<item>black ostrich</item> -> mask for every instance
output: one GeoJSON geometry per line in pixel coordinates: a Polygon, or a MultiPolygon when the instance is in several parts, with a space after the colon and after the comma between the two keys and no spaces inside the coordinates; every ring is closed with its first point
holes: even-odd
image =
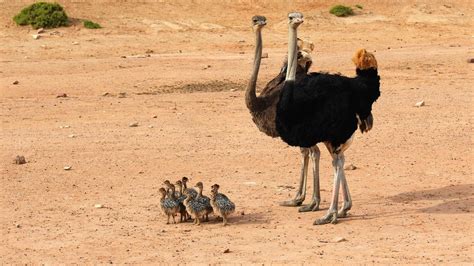
{"type": "MultiPolygon", "coordinates": [[[[327,214],[313,223],[317,224],[336,223],[338,217],[345,217],[352,206],[352,202],[344,172],[344,151],[350,146],[355,132],[358,126],[363,133],[372,128],[373,119],[371,113],[372,104],[376,101],[380,94],[380,78],[377,71],[377,63],[374,56],[364,50],[359,50],[353,58],[356,68],[357,77],[352,78],[334,74],[316,73],[310,73],[301,78],[295,79],[297,66],[296,61],[296,40],[297,36],[296,29],[303,21],[303,14],[295,12],[289,14],[289,36],[288,67],[284,87],[281,92],[279,101],[277,105],[276,124],[277,130],[282,140],[292,146],[297,146],[303,148],[314,148],[319,158],[319,149],[317,149],[317,143],[323,142],[331,154],[335,173],[332,201],[327,214]],[[337,211],[339,187],[341,182],[344,204],[339,212],[337,211]]],[[[315,192],[310,207],[316,210],[319,206],[319,195],[315,192]]]]}

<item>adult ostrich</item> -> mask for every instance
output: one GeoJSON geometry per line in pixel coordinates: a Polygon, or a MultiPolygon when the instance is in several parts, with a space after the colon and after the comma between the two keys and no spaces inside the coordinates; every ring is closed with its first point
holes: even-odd
{"type": "MultiPolygon", "coordinates": [[[[344,171],[344,152],[350,145],[358,125],[363,132],[371,129],[373,120],[371,114],[372,105],[380,95],[380,85],[375,56],[363,50],[359,50],[353,58],[356,68],[357,77],[353,78],[330,74],[320,73],[310,73],[298,78],[297,72],[296,54],[297,28],[303,21],[303,16],[300,12],[289,13],[288,67],[284,85],[277,105],[276,120],[276,127],[281,139],[290,145],[305,148],[315,148],[318,158],[319,154],[316,144],[322,142],[326,145],[333,159],[334,175],[334,184],[331,205],[326,215],[316,220],[314,224],[336,223],[338,217],[345,217],[352,206],[352,202],[344,171]],[[344,203],[339,212],[337,211],[339,189],[341,182],[344,203]]],[[[319,199],[313,198],[317,202],[319,206],[319,199]]]]}
{"type": "MultiPolygon", "coordinates": [[[[256,35],[256,46],[253,71],[246,91],[245,99],[247,107],[251,113],[252,119],[260,131],[271,137],[279,137],[275,122],[277,104],[284,84],[287,70],[287,64],[286,62],[278,75],[268,83],[258,97],[256,94],[256,84],[261,61],[262,49],[262,39],[261,32],[266,23],[266,18],[263,16],[254,16],[252,19],[253,28],[256,35]]],[[[286,206],[297,206],[301,205],[305,198],[306,192],[306,185],[308,164],[310,155],[314,162],[319,159],[319,151],[316,146],[309,148],[301,148],[302,164],[299,188],[295,199],[283,202],[279,205],[286,206]]],[[[312,59],[310,54],[314,47],[312,43],[297,39],[296,47],[300,48],[295,58],[296,68],[296,79],[304,77],[312,63],[312,59]]],[[[313,166],[314,186],[314,193],[319,200],[319,182],[318,169],[313,166]]],[[[308,211],[317,209],[316,203],[311,204],[300,208],[300,211],[308,211]]]]}

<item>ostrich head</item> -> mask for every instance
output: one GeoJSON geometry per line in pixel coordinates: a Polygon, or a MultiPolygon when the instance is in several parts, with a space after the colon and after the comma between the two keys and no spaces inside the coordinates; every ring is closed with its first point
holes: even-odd
{"type": "Polygon", "coordinates": [[[253,17],[252,18],[252,26],[254,30],[261,30],[266,24],[266,17],[257,15],[253,17]]]}
{"type": "Polygon", "coordinates": [[[288,14],[289,23],[292,27],[296,29],[300,24],[304,22],[303,15],[302,13],[298,12],[292,12],[288,14]]]}
{"type": "Polygon", "coordinates": [[[355,54],[352,59],[352,60],[358,69],[363,70],[371,68],[377,69],[377,61],[375,57],[372,53],[368,52],[364,49],[359,49],[355,54]]]}
{"type": "Polygon", "coordinates": [[[194,186],[202,190],[203,188],[203,183],[201,182],[199,182],[194,186]]]}
{"type": "Polygon", "coordinates": [[[167,193],[165,188],[161,188],[160,187],[159,192],[163,198],[165,197],[167,193]]]}
{"type": "Polygon", "coordinates": [[[298,38],[297,41],[297,49],[298,47],[297,59],[298,65],[299,65],[307,71],[308,71],[310,67],[312,64],[312,58],[311,54],[314,50],[314,46],[313,42],[306,40],[305,40],[298,38]]]}

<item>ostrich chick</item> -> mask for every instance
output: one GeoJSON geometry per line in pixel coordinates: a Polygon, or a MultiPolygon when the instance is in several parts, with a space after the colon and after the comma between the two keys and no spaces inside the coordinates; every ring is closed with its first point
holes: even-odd
{"type": "MultiPolygon", "coordinates": [[[[205,219],[206,222],[209,221],[208,215],[213,212],[213,207],[212,207],[210,202],[210,198],[202,194],[203,188],[203,184],[202,182],[198,182],[195,187],[199,188],[198,189],[198,195],[196,198],[196,200],[203,204],[206,208],[205,219]]],[[[204,220],[204,217],[203,218],[204,220]]]]}
{"type": "Polygon", "coordinates": [[[223,194],[218,192],[219,186],[218,184],[214,184],[211,188],[211,193],[210,195],[211,203],[215,211],[222,217],[223,217],[223,222],[224,226],[227,225],[227,217],[235,211],[235,205],[227,196],[223,194]]]}
{"type": "Polygon", "coordinates": [[[159,192],[160,194],[161,192],[160,206],[162,211],[166,216],[167,214],[167,224],[169,224],[169,218],[172,217],[173,219],[173,223],[176,223],[175,219],[175,215],[179,212],[179,205],[176,201],[169,198],[166,198],[167,193],[166,189],[160,187],[159,192]]]}
{"type": "Polygon", "coordinates": [[[177,199],[178,202],[180,207],[180,220],[181,222],[186,221],[189,216],[189,215],[186,210],[186,208],[184,205],[184,201],[186,198],[186,197],[183,193],[183,189],[182,182],[183,181],[179,180],[175,183],[179,188],[179,193],[177,199]]]}
{"type": "Polygon", "coordinates": [[[195,197],[197,197],[197,191],[195,189],[191,188],[187,188],[187,181],[188,183],[189,179],[186,177],[182,177],[182,179],[183,191],[185,191],[187,189],[189,190],[189,194],[190,193],[195,197]]]}
{"type": "Polygon", "coordinates": [[[188,213],[193,215],[195,217],[194,224],[200,225],[200,220],[199,218],[207,213],[206,206],[196,199],[196,196],[192,193],[190,189],[185,189],[184,192],[186,199],[184,200],[184,204],[188,213]]]}

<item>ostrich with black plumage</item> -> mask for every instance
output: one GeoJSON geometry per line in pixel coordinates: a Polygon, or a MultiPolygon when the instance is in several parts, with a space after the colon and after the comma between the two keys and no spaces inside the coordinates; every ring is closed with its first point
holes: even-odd
{"type": "MultiPolygon", "coordinates": [[[[317,144],[324,143],[331,155],[334,172],[334,182],[331,205],[326,215],[316,220],[314,224],[336,223],[338,217],[345,217],[352,206],[352,202],[344,171],[344,153],[349,147],[353,139],[354,134],[358,126],[362,133],[372,129],[373,119],[371,113],[372,105],[380,95],[380,80],[377,69],[377,61],[372,54],[362,49],[356,52],[353,61],[356,66],[356,77],[346,77],[341,75],[321,73],[309,73],[295,79],[297,67],[297,28],[303,21],[303,14],[296,12],[289,14],[288,66],[284,86],[280,93],[275,120],[277,130],[281,139],[291,146],[311,149],[318,165],[320,153],[317,144]],[[339,189],[342,184],[343,204],[338,213],[338,199],[339,189]]],[[[320,201],[319,188],[315,186],[310,208],[314,210],[318,209],[320,201]]],[[[317,164],[313,169],[315,177],[319,182],[319,169],[317,164]]],[[[298,196],[294,201],[298,201],[298,196]]]]}

